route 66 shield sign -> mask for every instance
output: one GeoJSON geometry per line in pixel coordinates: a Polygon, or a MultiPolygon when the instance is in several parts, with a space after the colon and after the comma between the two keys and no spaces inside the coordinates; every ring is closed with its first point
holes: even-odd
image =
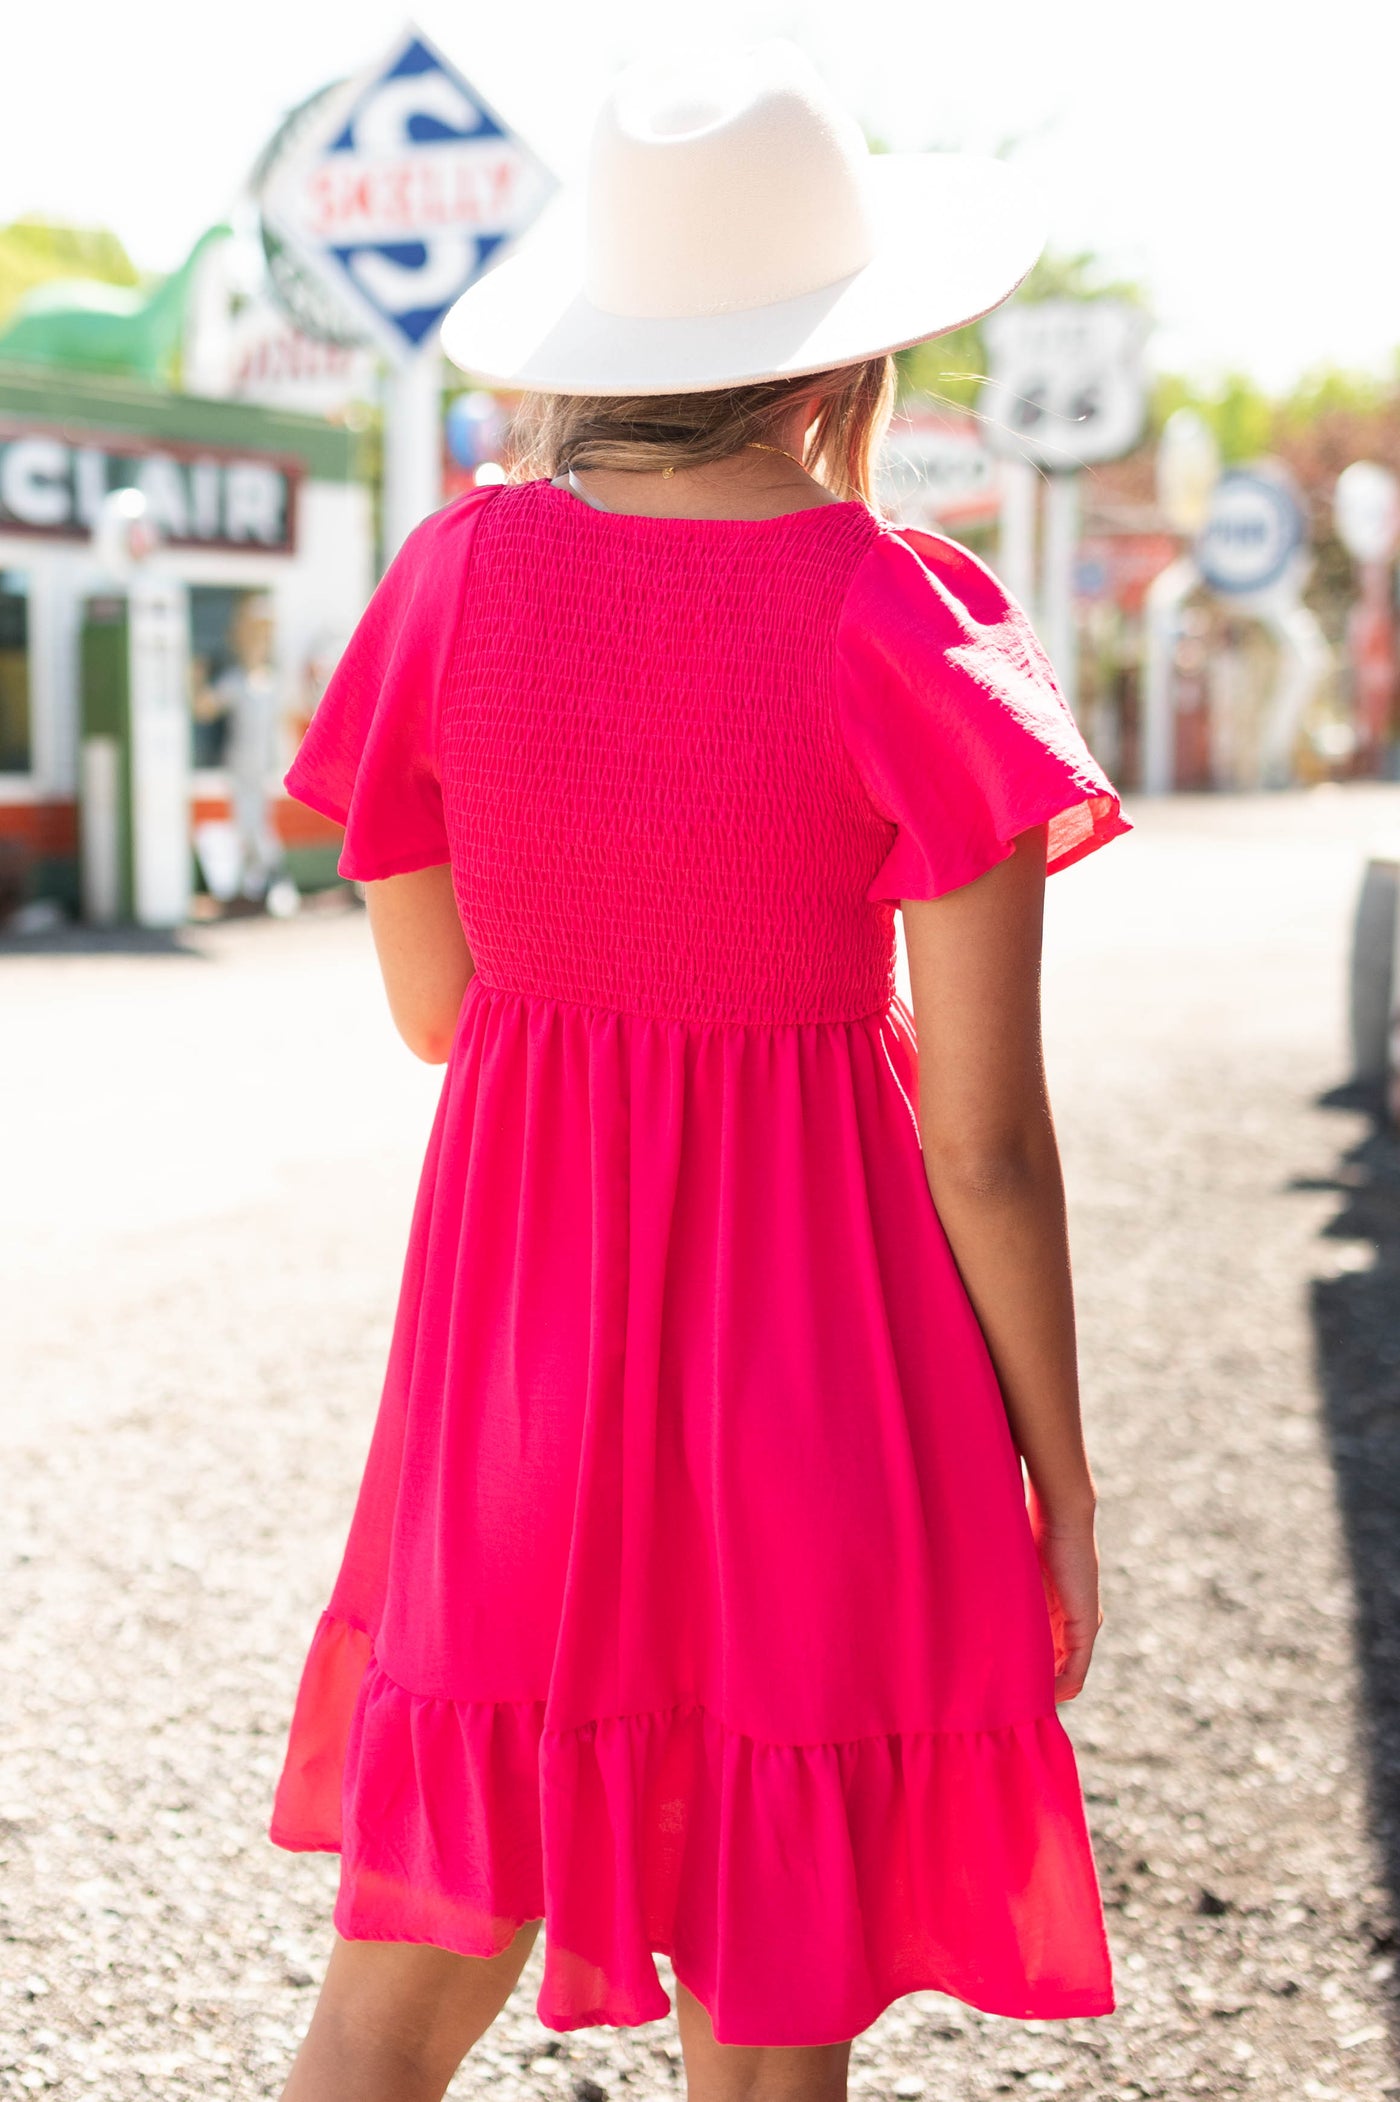
{"type": "Polygon", "coordinates": [[[988,445],[1004,456],[1029,460],[1047,468],[1069,469],[1117,458],[1131,450],[1143,433],[1146,402],[1142,362],[1144,320],[1139,311],[1121,300],[1085,301],[1059,299],[1008,306],[984,322],[992,373],[977,402],[988,445]]]}

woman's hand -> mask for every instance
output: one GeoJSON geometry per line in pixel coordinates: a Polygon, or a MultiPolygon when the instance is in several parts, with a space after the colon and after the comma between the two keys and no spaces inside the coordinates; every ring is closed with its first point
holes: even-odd
{"type": "Polygon", "coordinates": [[[1059,1524],[1041,1510],[1032,1491],[1030,1513],[1050,1620],[1055,1653],[1054,1697],[1058,1704],[1074,1699],[1082,1689],[1089,1667],[1095,1640],[1103,1618],[1100,1603],[1098,1558],[1093,1515],[1059,1524]]]}

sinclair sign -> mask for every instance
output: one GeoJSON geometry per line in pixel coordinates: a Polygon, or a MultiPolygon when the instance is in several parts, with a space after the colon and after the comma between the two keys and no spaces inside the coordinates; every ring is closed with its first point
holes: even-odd
{"type": "Polygon", "coordinates": [[[135,487],[146,497],[147,515],[163,542],[174,547],[202,547],[282,554],[295,553],[297,492],[303,463],[291,458],[129,438],[0,421],[0,533],[78,540],[89,539],[106,496],[116,488],[135,487]]]}

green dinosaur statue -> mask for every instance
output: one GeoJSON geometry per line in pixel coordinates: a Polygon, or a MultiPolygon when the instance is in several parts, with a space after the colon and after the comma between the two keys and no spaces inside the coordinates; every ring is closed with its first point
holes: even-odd
{"type": "Polygon", "coordinates": [[[51,280],[26,293],[0,334],[0,361],[100,372],[134,378],[162,388],[176,383],[191,282],[202,255],[211,244],[228,237],[230,229],[220,224],[203,233],[183,263],[149,293],[92,280],[51,280]]]}

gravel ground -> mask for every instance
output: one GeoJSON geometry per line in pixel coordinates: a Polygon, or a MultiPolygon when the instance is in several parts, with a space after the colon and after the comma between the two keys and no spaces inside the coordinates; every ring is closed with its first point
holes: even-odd
{"type": "MultiPolygon", "coordinates": [[[[1346,927],[1367,836],[1400,821],[1400,791],[1363,789],[1139,808],[1137,834],[1053,885],[1047,999],[1051,1064],[1074,1212],[1086,1393],[1103,1502],[1108,1620],[1089,1690],[1073,1712],[1118,1967],[1121,2011],[1104,2021],[1014,2025],[924,1993],[895,2006],[853,2047],[852,2092],[936,2102],[998,2094],[1373,2102],[1400,2093],[1392,2036],[1400,1696],[1400,1154],[1346,1091],[1341,1019],[1346,927]]],[[[333,1863],[278,1854],[262,1836],[298,1667],[337,1561],[377,1396],[414,1176],[437,1082],[397,1050],[379,1007],[361,914],[335,907],[288,925],[230,924],[168,946],[71,942],[0,956],[8,1132],[0,1268],[7,1375],[0,1411],[5,1591],[0,1800],[0,2092],[159,2098],[273,2096],[310,2009],[327,1946],[333,1863]]],[[[454,2095],[678,2094],[674,2023],[554,2038],[534,2019],[538,1953],[509,2009],[460,2075],[454,2095]]]]}

